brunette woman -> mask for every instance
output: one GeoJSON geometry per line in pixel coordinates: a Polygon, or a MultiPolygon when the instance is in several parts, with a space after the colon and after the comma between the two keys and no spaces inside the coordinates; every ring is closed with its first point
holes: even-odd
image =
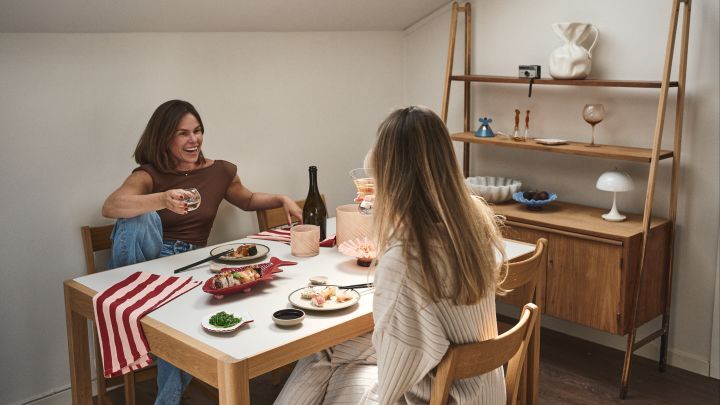
{"type": "MultiPolygon", "coordinates": [[[[302,212],[295,202],[286,196],[254,192],[245,187],[237,174],[237,167],[230,162],[206,158],[202,152],[205,128],[198,112],[189,102],[178,100],[171,100],[160,105],[152,115],[135,149],[134,158],[139,165],[122,184],[105,201],[101,212],[105,217],[117,219],[112,235],[113,245],[110,267],[113,268],[180,253],[206,245],[219,205],[223,199],[246,211],[283,207],[289,223],[292,217],[302,220],[302,212]],[[202,201],[197,209],[190,211],[187,198],[191,196],[190,188],[198,189],[202,201]]],[[[158,357],[158,395],[154,404],[179,404],[182,393],[192,377],[158,357]]]]}

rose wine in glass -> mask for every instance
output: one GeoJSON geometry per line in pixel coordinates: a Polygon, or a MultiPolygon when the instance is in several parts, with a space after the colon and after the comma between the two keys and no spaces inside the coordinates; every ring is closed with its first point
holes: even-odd
{"type": "Polygon", "coordinates": [[[364,214],[371,214],[374,200],[375,188],[375,181],[373,177],[372,170],[364,168],[360,168],[356,169],[353,169],[350,173],[357,190],[357,194],[355,202],[359,204],[358,210],[364,214]]]}
{"type": "Polygon", "coordinates": [[[595,145],[595,135],[594,137],[595,126],[603,120],[605,116],[605,109],[603,104],[585,104],[583,111],[583,117],[585,121],[591,125],[592,129],[592,134],[591,143],[584,146],[594,147],[599,145],[595,145]]]}
{"type": "Polygon", "coordinates": [[[183,189],[193,195],[186,197],[185,201],[187,205],[188,212],[196,210],[200,206],[201,202],[201,196],[199,192],[196,188],[183,189]]]}

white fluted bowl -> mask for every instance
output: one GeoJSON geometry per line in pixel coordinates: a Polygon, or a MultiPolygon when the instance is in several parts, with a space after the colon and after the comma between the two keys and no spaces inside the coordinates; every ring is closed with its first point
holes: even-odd
{"type": "Polygon", "coordinates": [[[518,180],[503,177],[483,176],[471,177],[464,180],[475,195],[481,196],[489,203],[498,203],[507,201],[511,199],[514,193],[521,189],[522,183],[518,180]]]}

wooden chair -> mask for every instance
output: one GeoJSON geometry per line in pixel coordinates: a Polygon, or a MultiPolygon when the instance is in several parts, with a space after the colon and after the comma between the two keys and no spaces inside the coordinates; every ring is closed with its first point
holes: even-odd
{"type": "MultiPolygon", "coordinates": [[[[517,299],[525,304],[536,302],[536,290],[547,244],[547,239],[541,238],[536,241],[536,247],[531,257],[517,262],[509,262],[508,274],[501,286],[505,289],[514,291],[517,299]]],[[[539,317],[534,326],[534,332],[531,337],[527,360],[522,373],[519,396],[520,403],[536,404],[538,400],[539,385],[540,321],[539,317]]],[[[498,326],[499,334],[511,329],[512,324],[499,321],[498,326]]]]}
{"type": "Polygon", "coordinates": [[[436,369],[436,375],[431,390],[430,405],[443,405],[447,403],[448,398],[453,381],[483,374],[496,369],[507,363],[505,383],[506,387],[506,404],[516,405],[521,374],[530,341],[539,313],[536,305],[529,303],[524,307],[519,321],[514,327],[496,338],[476,343],[451,346],[448,350],[436,369]]]}
{"type": "MultiPolygon", "coordinates": [[[[258,222],[259,230],[263,231],[283,225],[287,225],[287,219],[283,207],[256,211],[258,222]]],[[[296,200],[296,204],[302,209],[306,200],[296,200]]],[[[320,194],[324,203],[325,201],[324,194],[320,194]]]]}
{"type": "MultiPolygon", "coordinates": [[[[112,404],[112,402],[107,396],[108,388],[124,385],[125,405],[135,405],[135,381],[140,382],[156,378],[156,367],[152,366],[133,372],[128,373],[123,376],[105,379],[103,375],[103,368],[98,338],[95,335],[96,368],[97,382],[98,404],[112,404]]],[[[95,253],[101,251],[111,249],[112,245],[110,236],[114,225],[106,225],[95,227],[85,226],[81,227],[81,230],[87,273],[92,274],[97,272],[95,261],[95,253]]]]}

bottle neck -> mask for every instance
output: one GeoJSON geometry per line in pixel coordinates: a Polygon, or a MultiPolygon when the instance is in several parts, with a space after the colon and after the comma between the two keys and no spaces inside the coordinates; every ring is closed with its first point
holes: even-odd
{"type": "Polygon", "coordinates": [[[317,183],[317,171],[315,170],[310,170],[309,173],[309,187],[310,191],[319,193],[319,191],[317,183]]]}

